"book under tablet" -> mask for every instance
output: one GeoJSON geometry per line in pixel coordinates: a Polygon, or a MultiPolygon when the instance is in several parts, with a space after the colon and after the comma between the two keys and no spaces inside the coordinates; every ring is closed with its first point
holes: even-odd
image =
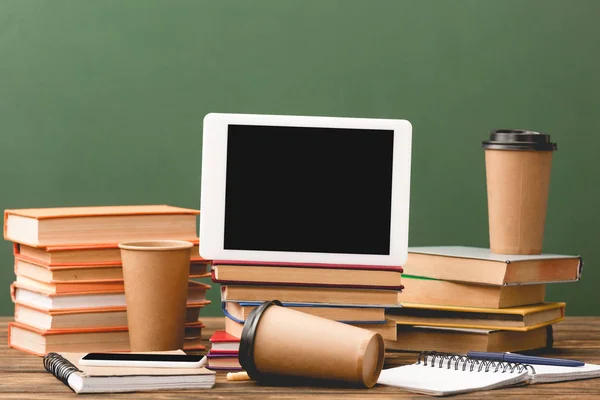
{"type": "Polygon", "coordinates": [[[354,266],[343,269],[344,265],[327,266],[323,265],[300,264],[296,265],[282,264],[275,264],[265,265],[249,263],[226,263],[222,261],[213,261],[212,272],[213,282],[224,284],[231,284],[246,285],[250,284],[261,285],[287,285],[296,286],[300,285],[313,286],[328,286],[362,288],[401,289],[401,267],[394,267],[354,266]]]}

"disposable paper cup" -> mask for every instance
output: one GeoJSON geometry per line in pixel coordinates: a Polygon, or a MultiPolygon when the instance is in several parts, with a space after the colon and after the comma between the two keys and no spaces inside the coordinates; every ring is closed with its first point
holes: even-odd
{"type": "Polygon", "coordinates": [[[531,131],[502,129],[493,131],[489,140],[483,142],[485,153],[490,246],[491,252],[501,254],[541,254],[542,252],[553,151],[557,148],[555,143],[551,143],[549,135],[531,131]]]}
{"type": "Polygon", "coordinates": [[[378,333],[282,307],[279,301],[275,300],[263,304],[251,312],[244,326],[240,342],[239,359],[241,365],[251,378],[257,381],[274,382],[286,378],[300,378],[327,381],[343,382],[350,385],[370,388],[375,385],[383,366],[384,356],[384,342],[382,336],[378,333]]]}
{"type": "Polygon", "coordinates": [[[122,260],[130,344],[131,351],[148,351],[175,350],[183,348],[190,261],[190,250],[193,244],[189,242],[165,240],[163,241],[140,241],[119,244],[122,260]]]}

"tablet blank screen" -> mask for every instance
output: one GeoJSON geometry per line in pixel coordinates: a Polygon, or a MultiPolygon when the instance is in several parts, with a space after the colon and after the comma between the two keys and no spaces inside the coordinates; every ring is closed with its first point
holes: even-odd
{"type": "Polygon", "coordinates": [[[300,252],[386,255],[390,253],[390,233],[393,143],[393,130],[386,130],[228,125],[224,249],[300,252]]]}

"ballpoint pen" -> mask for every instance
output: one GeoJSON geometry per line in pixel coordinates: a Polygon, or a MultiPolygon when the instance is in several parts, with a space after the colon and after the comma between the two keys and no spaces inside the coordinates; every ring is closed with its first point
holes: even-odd
{"type": "Polygon", "coordinates": [[[521,363],[539,365],[561,366],[568,367],[574,367],[585,366],[584,362],[572,360],[551,358],[531,356],[516,354],[507,352],[505,353],[481,352],[468,352],[467,356],[474,359],[509,362],[516,363],[521,363]]]}

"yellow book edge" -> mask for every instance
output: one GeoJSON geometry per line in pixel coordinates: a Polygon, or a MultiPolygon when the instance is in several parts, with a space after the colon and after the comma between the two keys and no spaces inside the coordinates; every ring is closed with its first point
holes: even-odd
{"type": "Polygon", "coordinates": [[[402,302],[401,304],[403,308],[420,309],[425,309],[445,311],[480,313],[497,314],[505,314],[520,315],[524,316],[531,313],[539,312],[566,307],[566,302],[551,302],[538,304],[527,306],[512,307],[495,309],[493,308],[467,307],[463,307],[446,305],[437,305],[414,303],[406,303],[402,302]]]}
{"type": "Polygon", "coordinates": [[[500,330],[505,331],[513,331],[524,332],[532,330],[554,324],[558,323],[564,320],[564,316],[559,318],[549,321],[526,327],[507,327],[486,325],[468,324],[437,323],[431,323],[419,321],[418,324],[409,322],[402,322],[396,321],[397,326],[400,325],[408,325],[429,326],[433,327],[454,328],[473,329],[492,330],[496,331],[500,330]]]}

